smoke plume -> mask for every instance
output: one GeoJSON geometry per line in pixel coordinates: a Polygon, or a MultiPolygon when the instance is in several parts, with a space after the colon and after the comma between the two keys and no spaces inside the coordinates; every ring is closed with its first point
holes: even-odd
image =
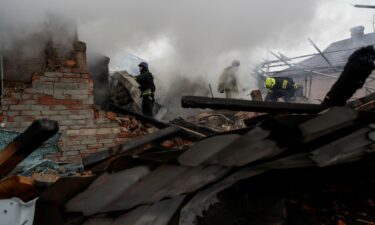
{"type": "MultiPolygon", "coordinates": [[[[216,92],[217,78],[222,70],[234,59],[241,60],[241,88],[255,88],[255,79],[250,76],[254,64],[263,58],[269,48],[295,51],[309,45],[306,41],[307,37],[312,37],[320,43],[328,44],[327,39],[335,39],[336,36],[345,34],[352,24],[358,26],[361,22],[353,24],[353,10],[357,10],[340,0],[248,0],[185,0],[181,1],[169,0],[126,0],[122,1],[116,0],[47,0],[0,0],[0,51],[10,47],[13,40],[25,38],[48,27],[49,31],[57,41],[64,41],[60,38],[75,32],[62,29],[58,24],[53,24],[51,18],[64,18],[62,21],[76,24],[80,40],[87,42],[88,52],[94,51],[109,56],[113,67],[120,61],[126,53],[131,53],[149,62],[151,71],[155,74],[156,82],[161,92],[157,93],[160,99],[164,99],[173,83],[173,91],[177,82],[181,77],[206,81],[207,90],[196,90],[197,93],[207,93],[209,82],[212,86],[215,95],[220,96],[216,92]]],[[[372,18],[372,13],[357,12],[362,21],[372,18]]]]}

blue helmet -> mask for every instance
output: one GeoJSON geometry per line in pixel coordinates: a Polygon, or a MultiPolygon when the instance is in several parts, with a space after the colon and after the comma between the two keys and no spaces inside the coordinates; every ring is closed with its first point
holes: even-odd
{"type": "Polygon", "coordinates": [[[142,62],[137,66],[142,67],[146,69],[148,69],[148,64],[146,62],[142,62]]]}

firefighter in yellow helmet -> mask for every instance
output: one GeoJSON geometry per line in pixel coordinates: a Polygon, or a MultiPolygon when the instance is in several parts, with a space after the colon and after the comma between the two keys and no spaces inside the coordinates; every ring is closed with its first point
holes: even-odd
{"type": "Polygon", "coordinates": [[[275,102],[280,98],[281,98],[286,102],[293,102],[295,97],[296,90],[298,89],[298,85],[294,83],[293,79],[292,78],[284,77],[267,77],[265,81],[265,85],[268,91],[265,101],[270,102],[275,102]]]}

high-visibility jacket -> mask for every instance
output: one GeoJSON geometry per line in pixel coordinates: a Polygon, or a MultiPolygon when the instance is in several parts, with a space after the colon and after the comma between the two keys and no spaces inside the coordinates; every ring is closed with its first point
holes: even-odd
{"type": "Polygon", "coordinates": [[[269,90],[280,90],[291,91],[295,91],[298,87],[294,82],[292,78],[284,77],[274,77],[274,78],[276,81],[275,85],[269,90]]]}

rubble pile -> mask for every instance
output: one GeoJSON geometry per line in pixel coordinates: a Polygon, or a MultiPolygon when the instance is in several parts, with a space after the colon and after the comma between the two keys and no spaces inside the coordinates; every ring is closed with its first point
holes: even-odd
{"type": "Polygon", "coordinates": [[[20,224],[26,224],[32,221],[34,225],[54,224],[59,225],[79,225],[149,224],[160,225],[227,224],[340,224],[374,224],[374,175],[375,129],[374,94],[346,103],[374,69],[375,50],[371,47],[358,50],[350,58],[342,76],[333,87],[321,105],[253,101],[184,96],[181,101],[183,107],[210,108],[217,111],[207,111],[187,120],[179,119],[165,123],[130,110],[120,105],[110,104],[108,112],[93,107],[93,82],[85,68],[85,47],[77,44],[75,57],[61,60],[53,56],[54,52],[48,52],[47,68],[52,71],[34,74],[32,84],[16,91],[8,87],[3,109],[2,119],[6,127],[23,130],[0,151],[0,204],[3,214],[28,215],[20,224]],[[47,141],[57,135],[59,150],[41,155],[59,162],[44,161],[19,173],[11,173],[18,165],[47,141]],[[83,162],[75,171],[70,162],[83,162]],[[353,88],[345,87],[358,81],[353,88]]]}
{"type": "Polygon", "coordinates": [[[211,129],[216,132],[223,132],[233,130],[241,129],[246,127],[243,120],[249,119],[255,116],[255,113],[249,112],[241,112],[221,111],[206,111],[194,116],[187,117],[187,121],[192,123],[198,126],[207,128],[211,129]]]}

